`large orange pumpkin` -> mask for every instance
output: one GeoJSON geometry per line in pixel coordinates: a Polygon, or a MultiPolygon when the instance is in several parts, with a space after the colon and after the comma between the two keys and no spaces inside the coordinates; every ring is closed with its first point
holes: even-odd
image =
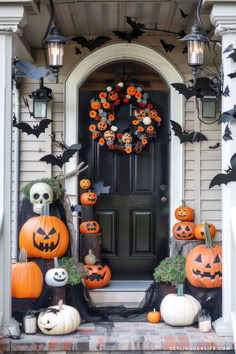
{"type": "Polygon", "coordinates": [[[189,240],[194,238],[194,234],[195,224],[192,222],[181,222],[174,224],[172,231],[173,231],[173,234],[176,239],[185,240],[189,240]]]}
{"type": "Polygon", "coordinates": [[[85,284],[88,289],[92,289],[101,288],[107,285],[109,282],[111,278],[111,273],[110,269],[106,264],[104,267],[101,265],[85,265],[84,267],[85,269],[89,269],[89,273],[85,279],[84,277],[84,280],[85,284]]]}
{"type": "Polygon", "coordinates": [[[80,199],[82,205],[92,205],[96,204],[97,200],[97,195],[95,193],[91,192],[84,192],[86,193],[82,193],[80,199]]]}
{"type": "Polygon", "coordinates": [[[68,247],[69,241],[69,234],[67,229],[64,223],[58,218],[54,216],[39,216],[31,218],[25,222],[20,231],[19,240],[19,244],[20,248],[25,248],[29,258],[35,258],[52,259],[55,257],[62,257],[65,253],[68,247]]]}
{"type": "MultiPolygon", "coordinates": [[[[204,228],[204,224],[199,224],[195,226],[194,232],[195,238],[200,240],[204,240],[205,238],[204,228]]],[[[216,229],[214,225],[212,224],[208,224],[209,229],[211,237],[214,238],[214,237],[216,233],[216,229]]]]}
{"type": "Polygon", "coordinates": [[[38,298],[41,294],[43,286],[43,276],[41,271],[38,265],[34,262],[27,262],[27,253],[25,249],[22,249],[20,252],[19,262],[12,264],[12,296],[18,298],[38,298]]]}
{"type": "Polygon", "coordinates": [[[80,225],[80,233],[85,234],[95,234],[99,232],[100,231],[100,227],[98,223],[99,222],[93,221],[85,221],[87,222],[82,222],[80,225]]]}
{"type": "Polygon", "coordinates": [[[178,207],[175,211],[175,216],[177,220],[184,221],[190,221],[194,220],[194,212],[192,208],[188,207],[185,206],[185,203],[182,199],[182,206],[178,207]]]}
{"type": "Polygon", "coordinates": [[[212,245],[212,241],[207,223],[204,223],[204,232],[206,236],[205,241],[205,245],[200,245],[193,248],[188,255],[186,259],[186,263],[185,267],[186,273],[187,278],[192,285],[196,287],[205,288],[215,288],[222,287],[222,247],[218,245],[212,245]]]}

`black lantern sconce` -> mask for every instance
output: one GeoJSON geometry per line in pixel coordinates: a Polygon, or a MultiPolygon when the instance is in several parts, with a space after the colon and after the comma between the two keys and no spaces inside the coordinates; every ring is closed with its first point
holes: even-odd
{"type": "Polygon", "coordinates": [[[50,102],[51,101],[53,97],[52,90],[48,88],[43,86],[43,78],[41,78],[40,81],[40,88],[34,91],[32,91],[31,95],[28,96],[33,99],[33,111],[31,114],[34,118],[45,119],[47,118],[47,110],[48,102],[50,102]]]}

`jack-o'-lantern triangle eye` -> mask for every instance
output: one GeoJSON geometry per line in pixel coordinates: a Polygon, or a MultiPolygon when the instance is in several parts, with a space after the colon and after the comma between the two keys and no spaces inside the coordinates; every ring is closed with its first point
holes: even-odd
{"type": "Polygon", "coordinates": [[[52,235],[56,233],[56,231],[54,227],[53,227],[49,233],[48,235],[52,235]]]}
{"type": "Polygon", "coordinates": [[[196,262],[202,263],[201,255],[199,255],[196,260],[196,262]]]}
{"type": "Polygon", "coordinates": [[[37,233],[41,235],[46,235],[46,234],[41,227],[37,230],[37,233]]]}
{"type": "Polygon", "coordinates": [[[217,255],[213,263],[216,264],[217,263],[221,263],[220,257],[217,255]]]}
{"type": "Polygon", "coordinates": [[[178,226],[177,231],[179,231],[183,228],[181,226],[178,226]]]}
{"type": "Polygon", "coordinates": [[[190,228],[187,226],[185,229],[186,231],[190,231],[190,228]]]}

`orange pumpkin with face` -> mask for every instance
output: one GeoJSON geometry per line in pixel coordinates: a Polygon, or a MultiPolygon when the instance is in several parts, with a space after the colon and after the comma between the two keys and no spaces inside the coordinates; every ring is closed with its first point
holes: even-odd
{"type": "Polygon", "coordinates": [[[119,97],[118,93],[117,92],[113,90],[114,91],[109,92],[109,99],[112,101],[116,101],[119,97]]]}
{"type": "Polygon", "coordinates": [[[195,224],[192,222],[181,222],[174,224],[172,231],[173,231],[173,234],[176,239],[185,240],[189,240],[194,238],[194,234],[195,224]]]}
{"type": "Polygon", "coordinates": [[[149,126],[148,126],[146,130],[148,134],[149,133],[150,134],[154,132],[155,128],[151,125],[149,126]]]}
{"type": "Polygon", "coordinates": [[[129,86],[127,89],[127,94],[131,96],[134,96],[135,95],[137,90],[136,91],[136,87],[132,86],[129,86]]]}
{"type": "Polygon", "coordinates": [[[93,101],[91,104],[91,108],[95,110],[99,110],[101,107],[101,103],[98,101],[93,101]]]}
{"type": "MultiPolygon", "coordinates": [[[[194,231],[195,238],[200,240],[204,240],[205,238],[204,228],[204,224],[200,224],[196,225],[196,227],[194,231]]],[[[214,238],[214,237],[216,233],[216,229],[214,225],[212,224],[208,224],[209,229],[211,237],[214,238]]]]}
{"type": "Polygon", "coordinates": [[[175,216],[177,220],[184,221],[192,221],[194,218],[194,212],[192,208],[185,206],[185,204],[183,200],[182,202],[182,206],[178,207],[175,211],[175,216]]]}
{"type": "Polygon", "coordinates": [[[136,119],[137,117],[140,121],[141,120],[146,117],[146,113],[145,110],[139,109],[141,110],[136,110],[135,113],[136,119]]]}
{"type": "Polygon", "coordinates": [[[83,189],[89,189],[91,186],[91,181],[88,179],[84,179],[80,180],[80,188],[83,189]]]}
{"type": "Polygon", "coordinates": [[[107,123],[103,121],[100,121],[97,125],[98,130],[103,131],[107,129],[107,123]]]}
{"type": "Polygon", "coordinates": [[[85,265],[84,268],[89,270],[89,273],[85,279],[84,277],[84,282],[87,288],[90,289],[94,289],[101,288],[107,285],[109,282],[111,278],[111,273],[110,269],[106,264],[104,267],[101,265],[85,265]]]}
{"type": "Polygon", "coordinates": [[[151,119],[155,119],[158,115],[157,111],[153,109],[149,111],[148,115],[151,119]]]}
{"type": "Polygon", "coordinates": [[[85,234],[95,234],[99,232],[100,231],[100,227],[98,223],[99,222],[93,221],[85,221],[87,222],[82,222],[80,225],[80,233],[85,234]]]}
{"type": "Polygon", "coordinates": [[[19,236],[19,243],[20,249],[25,248],[27,252],[29,258],[35,258],[52,259],[55,257],[61,258],[64,255],[68,247],[69,241],[69,234],[67,229],[64,223],[58,218],[54,216],[39,216],[30,218],[22,227],[19,236]]]}
{"type": "Polygon", "coordinates": [[[87,193],[82,193],[80,199],[82,205],[92,205],[96,204],[97,200],[97,195],[95,193],[91,192],[85,192],[87,193]]]}

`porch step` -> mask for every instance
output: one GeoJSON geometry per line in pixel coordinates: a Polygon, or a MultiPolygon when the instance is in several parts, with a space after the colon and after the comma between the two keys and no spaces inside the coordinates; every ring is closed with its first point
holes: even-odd
{"type": "Polygon", "coordinates": [[[107,304],[111,305],[113,304],[115,305],[120,304],[131,307],[136,307],[141,301],[145,297],[145,292],[153,281],[111,281],[106,287],[99,289],[90,290],[90,294],[94,302],[98,305],[103,305],[107,304]]]}

